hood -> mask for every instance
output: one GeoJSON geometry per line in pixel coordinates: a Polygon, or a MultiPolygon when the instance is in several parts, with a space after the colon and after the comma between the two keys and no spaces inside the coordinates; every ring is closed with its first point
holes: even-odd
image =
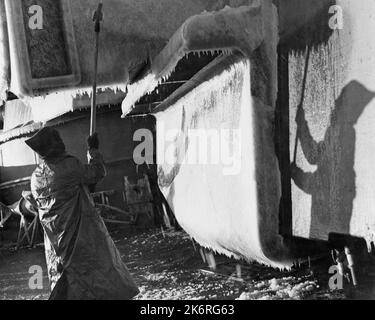
{"type": "Polygon", "coordinates": [[[39,131],[32,137],[24,142],[33,150],[43,159],[50,158],[54,158],[63,155],[65,152],[65,146],[62,140],[58,131],[50,127],[45,127],[39,131]]]}

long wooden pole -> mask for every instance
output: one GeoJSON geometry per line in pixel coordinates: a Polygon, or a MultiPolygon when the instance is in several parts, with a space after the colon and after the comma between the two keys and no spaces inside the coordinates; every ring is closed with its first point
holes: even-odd
{"type": "Polygon", "coordinates": [[[93,135],[96,131],[96,108],[97,86],[97,80],[98,64],[99,46],[100,24],[103,18],[102,10],[103,4],[99,3],[98,7],[94,14],[93,20],[95,23],[95,43],[94,66],[93,84],[92,93],[91,110],[90,129],[90,135],[93,135]]]}

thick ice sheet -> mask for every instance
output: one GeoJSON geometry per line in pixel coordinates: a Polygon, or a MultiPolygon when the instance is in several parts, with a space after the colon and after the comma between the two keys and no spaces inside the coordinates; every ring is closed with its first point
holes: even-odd
{"type": "Polygon", "coordinates": [[[239,54],[222,60],[204,70],[190,82],[199,84],[186,90],[182,89],[162,104],[155,115],[157,120],[157,155],[159,184],[182,227],[202,245],[224,254],[248,260],[254,260],[277,267],[283,267],[291,265],[286,250],[278,233],[278,208],[280,196],[279,173],[273,147],[272,108],[251,96],[250,61],[239,54]]]}

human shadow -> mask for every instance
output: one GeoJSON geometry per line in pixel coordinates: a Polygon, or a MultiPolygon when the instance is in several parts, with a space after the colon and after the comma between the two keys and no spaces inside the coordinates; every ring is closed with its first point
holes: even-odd
{"type": "Polygon", "coordinates": [[[330,125],[325,134],[324,141],[316,142],[312,136],[302,106],[297,112],[296,122],[298,126],[297,133],[304,155],[309,163],[318,167],[314,173],[303,172],[293,161],[291,171],[292,178],[297,186],[312,197],[311,212],[310,239],[327,239],[330,233],[349,234],[354,200],[356,196],[356,173],[354,168],[356,144],[356,132],[354,127],[369,102],[375,97],[375,93],[368,90],[360,83],[352,80],[342,91],[335,103],[335,107],[331,114],[330,125]]]}

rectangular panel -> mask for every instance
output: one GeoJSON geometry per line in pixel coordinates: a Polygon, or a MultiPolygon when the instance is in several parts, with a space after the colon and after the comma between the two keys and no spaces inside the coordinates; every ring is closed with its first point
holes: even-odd
{"type": "Polygon", "coordinates": [[[31,69],[32,77],[36,79],[45,78],[56,76],[66,76],[71,74],[72,70],[69,55],[69,53],[64,34],[64,22],[63,18],[64,14],[61,7],[61,1],[41,0],[22,0],[22,11],[26,41],[27,51],[29,55],[31,63],[31,69]],[[33,29],[29,27],[31,16],[28,9],[36,5],[43,9],[43,29],[33,29]]]}
{"type": "Polygon", "coordinates": [[[27,95],[31,95],[37,93],[42,89],[77,85],[80,81],[80,71],[78,55],[76,46],[69,0],[7,0],[6,5],[9,28],[11,53],[12,65],[15,66],[17,73],[13,72],[12,84],[20,88],[20,92],[27,95]]]}

